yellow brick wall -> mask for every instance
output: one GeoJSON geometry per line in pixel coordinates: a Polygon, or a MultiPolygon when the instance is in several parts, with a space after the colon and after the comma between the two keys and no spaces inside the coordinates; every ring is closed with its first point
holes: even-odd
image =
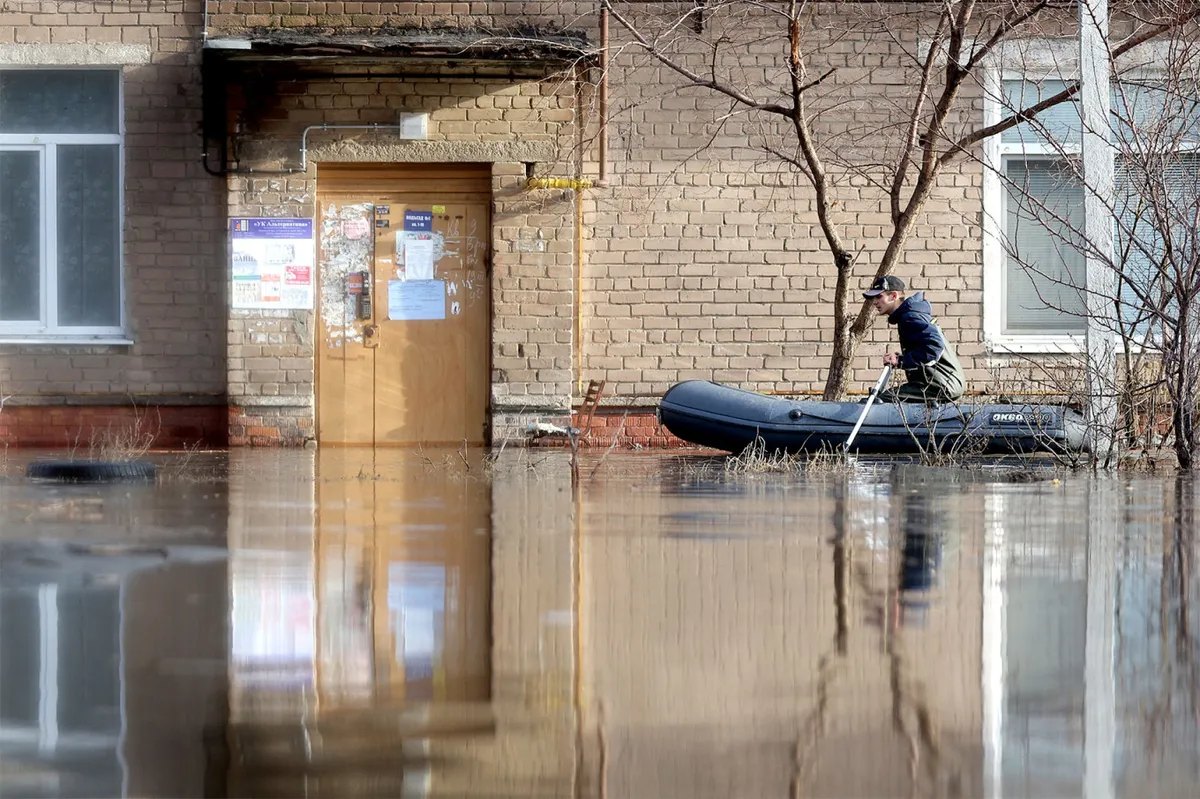
{"type": "Polygon", "coordinates": [[[0,46],[6,58],[20,56],[22,65],[51,65],[67,69],[74,63],[104,64],[118,52],[133,62],[123,66],[125,208],[123,229],[126,305],[131,346],[0,344],[0,395],[11,395],[13,405],[57,394],[127,405],[131,396],[205,402],[223,397],[225,380],[224,318],[226,275],[224,248],[224,191],[220,181],[204,173],[200,160],[200,37],[204,0],[132,0],[120,3],[11,0],[0,10],[0,46]]]}
{"type": "MultiPolygon", "coordinates": [[[[0,382],[11,395],[220,397],[223,391],[253,419],[266,407],[294,420],[297,441],[311,430],[313,387],[312,312],[227,312],[225,228],[230,215],[312,216],[315,168],[323,160],[485,160],[494,163],[493,404],[498,412],[529,407],[565,409],[576,392],[576,376],[608,380],[607,395],[649,401],[680,379],[711,378],[763,391],[819,391],[829,354],[834,276],[806,180],[754,146],[764,140],[788,147],[788,133],[773,120],[729,114],[729,104],[710,92],[681,88],[673,73],[639,55],[614,22],[609,123],[609,185],[583,191],[582,260],[575,256],[574,191],[523,189],[525,174],[598,176],[596,69],[584,72],[581,88],[570,74],[541,77],[516,64],[490,66],[409,61],[393,77],[358,74],[248,83],[230,95],[230,134],[237,139],[237,166],[270,169],[297,164],[300,134],[308,125],[394,123],[401,109],[430,112],[430,140],[416,148],[382,137],[346,132],[313,133],[306,174],[209,177],[200,164],[201,37],[260,36],[279,27],[339,34],[458,25],[502,37],[524,24],[526,33],[573,31],[597,41],[596,4],[563,2],[370,3],[197,0],[50,3],[12,0],[0,16],[0,45],[116,44],[148,48],[147,64],[126,66],[126,263],[132,347],[0,346],[0,382]],[[583,309],[576,342],[573,305],[583,309]]],[[[836,70],[810,97],[809,109],[827,164],[876,160],[895,150],[871,132],[901,119],[907,108],[911,74],[888,67],[920,45],[919,15],[895,15],[892,42],[879,35],[874,8],[828,6],[814,20],[808,41],[813,71],[836,70]]],[[[897,271],[916,289],[927,290],[939,320],[967,366],[970,390],[981,388],[1009,362],[986,356],[982,339],[981,170],[969,155],[944,174],[917,223],[897,271]]],[[[870,174],[838,173],[833,220],[856,261],[855,288],[867,282],[881,256],[889,229],[888,207],[870,174]]],[[[777,37],[738,48],[739,81],[768,100],[778,91],[783,50],[777,37]]],[[[853,369],[851,390],[871,383],[893,333],[877,322],[853,369]]],[[[764,13],[731,22],[705,22],[732,37],[779,31],[764,13]]],[[[982,118],[978,87],[968,86],[954,124],[966,130],[982,118]]],[[[660,7],[648,3],[634,12],[644,17],[660,7]]]]}
{"type": "MultiPolygon", "coordinates": [[[[729,103],[704,90],[682,89],[671,71],[638,56],[615,22],[612,28],[617,55],[610,74],[610,186],[584,191],[581,370],[586,378],[607,379],[609,395],[651,398],[681,379],[710,378],[764,391],[819,391],[829,356],[834,270],[816,219],[813,191],[795,170],[753,148],[765,124],[770,139],[788,145],[787,132],[774,122],[729,115],[729,103]]],[[[325,88],[309,87],[305,108],[290,111],[288,120],[263,121],[263,132],[328,120],[391,121],[398,107],[430,109],[430,138],[444,141],[538,139],[555,141],[555,157],[538,165],[539,174],[573,175],[577,170],[573,89],[568,81],[516,82],[503,91],[485,81],[482,95],[469,79],[417,80],[412,85],[344,83],[333,99],[319,99],[325,88]],[[510,93],[523,102],[513,109],[501,105],[510,93]]],[[[837,171],[838,156],[863,162],[873,157],[861,147],[888,139],[870,134],[905,114],[910,73],[882,67],[919,46],[917,26],[900,20],[890,46],[879,34],[872,10],[829,7],[810,32],[814,73],[836,67],[835,78],[815,92],[809,106],[824,156],[837,171]]],[[[963,358],[974,388],[988,380],[982,341],[981,169],[969,157],[943,175],[916,226],[897,271],[932,300],[938,319],[963,358]]],[[[339,35],[364,30],[368,18],[394,28],[447,25],[499,30],[520,20],[550,31],[561,27],[599,37],[593,5],[565,3],[307,4],[306,13],[293,19],[297,4],[220,2],[214,5],[211,35],[242,35],[276,26],[319,26],[339,35]]],[[[496,231],[497,254],[525,227],[558,236],[560,281],[542,272],[557,288],[540,300],[558,304],[535,312],[558,320],[552,371],[511,360],[513,349],[532,343],[528,334],[508,330],[514,310],[529,322],[529,307],[511,304],[497,293],[495,394],[502,397],[560,396],[573,390],[569,349],[572,292],[571,191],[531,192],[530,203],[548,203],[543,213],[496,231]]],[[[855,288],[870,281],[891,226],[886,199],[871,183],[877,172],[838,176],[833,219],[845,243],[858,254],[855,288]]],[[[778,40],[737,49],[740,81],[773,100],[763,81],[778,87],[783,48],[778,40]]],[[[854,366],[852,390],[873,381],[893,333],[879,322],[854,366]]],[[[596,96],[590,85],[583,89],[579,111],[588,124],[583,174],[596,177],[596,96]]],[[[969,87],[955,123],[969,126],[983,117],[979,92],[969,87]]],[[[736,21],[753,35],[780,30],[762,14],[736,21]]],[[[695,52],[686,63],[703,68],[705,55],[695,52]]]]}

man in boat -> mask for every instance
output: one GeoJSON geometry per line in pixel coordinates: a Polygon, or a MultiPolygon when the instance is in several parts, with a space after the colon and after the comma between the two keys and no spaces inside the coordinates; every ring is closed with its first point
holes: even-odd
{"type": "Polygon", "coordinates": [[[901,351],[885,354],[884,363],[905,370],[907,382],[896,388],[887,389],[879,395],[879,400],[924,403],[957,401],[962,395],[965,387],[964,373],[953,349],[934,320],[931,306],[921,291],[905,296],[906,285],[902,279],[890,275],[877,278],[863,294],[871,303],[876,312],[887,317],[889,324],[896,325],[901,351]]]}

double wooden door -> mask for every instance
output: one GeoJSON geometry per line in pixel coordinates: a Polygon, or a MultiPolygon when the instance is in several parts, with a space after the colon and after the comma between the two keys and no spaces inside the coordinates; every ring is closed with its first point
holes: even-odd
{"type": "Polygon", "coordinates": [[[491,182],[489,165],[415,165],[331,164],[318,166],[319,304],[317,339],[317,419],[319,443],[352,445],[485,444],[488,438],[491,308],[490,282],[491,182]]]}

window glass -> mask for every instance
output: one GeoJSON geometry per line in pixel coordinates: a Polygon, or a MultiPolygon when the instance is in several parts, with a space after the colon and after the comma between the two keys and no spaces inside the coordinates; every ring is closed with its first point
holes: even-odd
{"type": "Polygon", "coordinates": [[[0,322],[13,321],[19,322],[38,321],[40,314],[41,227],[40,154],[37,150],[0,151],[0,322]]]}
{"type": "MultiPolygon", "coordinates": [[[[1001,142],[1008,144],[1077,143],[1080,139],[1082,123],[1077,102],[1067,101],[1043,111],[1037,118],[1008,129],[1001,134],[1001,142]]],[[[1002,117],[1030,107],[1062,91],[1066,85],[1062,80],[1048,80],[1037,82],[1021,80],[1005,80],[1002,86],[1002,117]]]]}
{"type": "MultiPolygon", "coordinates": [[[[1175,270],[1185,271],[1192,253],[1200,248],[1200,161],[1193,151],[1200,138],[1200,100],[1186,82],[1149,79],[1125,79],[1113,87],[1110,136],[1118,150],[1113,194],[1118,296],[1122,323],[1138,337],[1150,340],[1159,334],[1154,320],[1170,322],[1172,307],[1163,280],[1175,270]],[[1167,312],[1165,317],[1154,315],[1159,308],[1167,312]]],[[[1001,134],[1004,195],[1004,244],[1002,333],[1021,335],[1080,333],[1086,330],[1084,311],[1085,258],[1082,250],[1083,194],[1081,179],[1066,159],[1077,158],[1081,126],[1077,100],[1049,109],[1038,118],[1001,134]]],[[[1026,108],[1063,90],[1063,80],[1004,80],[1001,114],[1026,108]]]]}
{"type": "Polygon", "coordinates": [[[1084,259],[1079,247],[1078,231],[1083,227],[1083,190],[1073,173],[1056,160],[1015,158],[1007,160],[1005,170],[1006,206],[1005,332],[1034,334],[1083,332],[1086,328],[1083,293],[1077,288],[1084,285],[1084,259]]]}
{"type": "Polygon", "coordinates": [[[0,182],[0,334],[20,336],[84,336],[120,334],[123,323],[121,216],[123,199],[120,124],[120,71],[111,69],[0,69],[0,182]]]}
{"type": "Polygon", "coordinates": [[[1192,154],[1171,154],[1153,158],[1153,170],[1145,164],[1119,164],[1116,173],[1117,261],[1121,266],[1120,294],[1123,321],[1140,337],[1150,339],[1161,333],[1156,327],[1154,310],[1161,310],[1168,320],[1177,319],[1179,306],[1174,290],[1188,286],[1188,276],[1194,273],[1193,260],[1198,249],[1200,214],[1200,157],[1192,154]]]}
{"type": "MultiPolygon", "coordinates": [[[[1166,135],[1193,142],[1200,141],[1200,96],[1194,87],[1166,85],[1152,81],[1124,81],[1114,86],[1110,99],[1111,139],[1118,142],[1133,141],[1137,132],[1153,128],[1157,138],[1166,135]]],[[[1042,145],[1053,144],[1077,149],[1081,140],[1082,123],[1078,96],[1041,112],[1037,118],[1008,129],[1001,134],[1001,141],[1006,144],[1042,145]]],[[[1062,91],[1068,85],[1062,80],[1027,81],[1023,80],[1005,80],[1002,85],[1002,117],[1030,107],[1062,91]]]]}
{"type": "Polygon", "coordinates": [[[119,247],[119,149],[117,145],[60,145],[57,149],[57,257],[59,323],[64,326],[114,326],[120,324],[119,247]]]}
{"type": "Polygon", "coordinates": [[[0,133],[78,134],[97,133],[115,134],[119,132],[119,73],[111,70],[5,70],[0,73],[0,133]]]}
{"type": "Polygon", "coordinates": [[[1149,135],[1161,144],[1175,140],[1180,144],[1200,141],[1200,98],[1195,87],[1184,85],[1165,85],[1146,82],[1123,82],[1114,88],[1111,104],[1115,141],[1119,143],[1132,143],[1149,135]]]}

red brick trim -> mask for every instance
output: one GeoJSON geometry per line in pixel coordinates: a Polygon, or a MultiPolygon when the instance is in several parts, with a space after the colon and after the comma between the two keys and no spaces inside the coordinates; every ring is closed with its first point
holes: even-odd
{"type": "Polygon", "coordinates": [[[278,447],[301,447],[314,436],[312,415],[310,408],[275,408],[265,407],[247,408],[230,405],[227,410],[229,446],[278,447]]]}
{"type": "Polygon", "coordinates": [[[9,404],[0,411],[0,446],[23,447],[86,447],[114,441],[119,435],[148,448],[177,448],[186,446],[225,447],[228,441],[228,410],[226,406],[195,406],[155,405],[138,407],[97,405],[59,406],[34,405],[16,406],[9,404]]]}

